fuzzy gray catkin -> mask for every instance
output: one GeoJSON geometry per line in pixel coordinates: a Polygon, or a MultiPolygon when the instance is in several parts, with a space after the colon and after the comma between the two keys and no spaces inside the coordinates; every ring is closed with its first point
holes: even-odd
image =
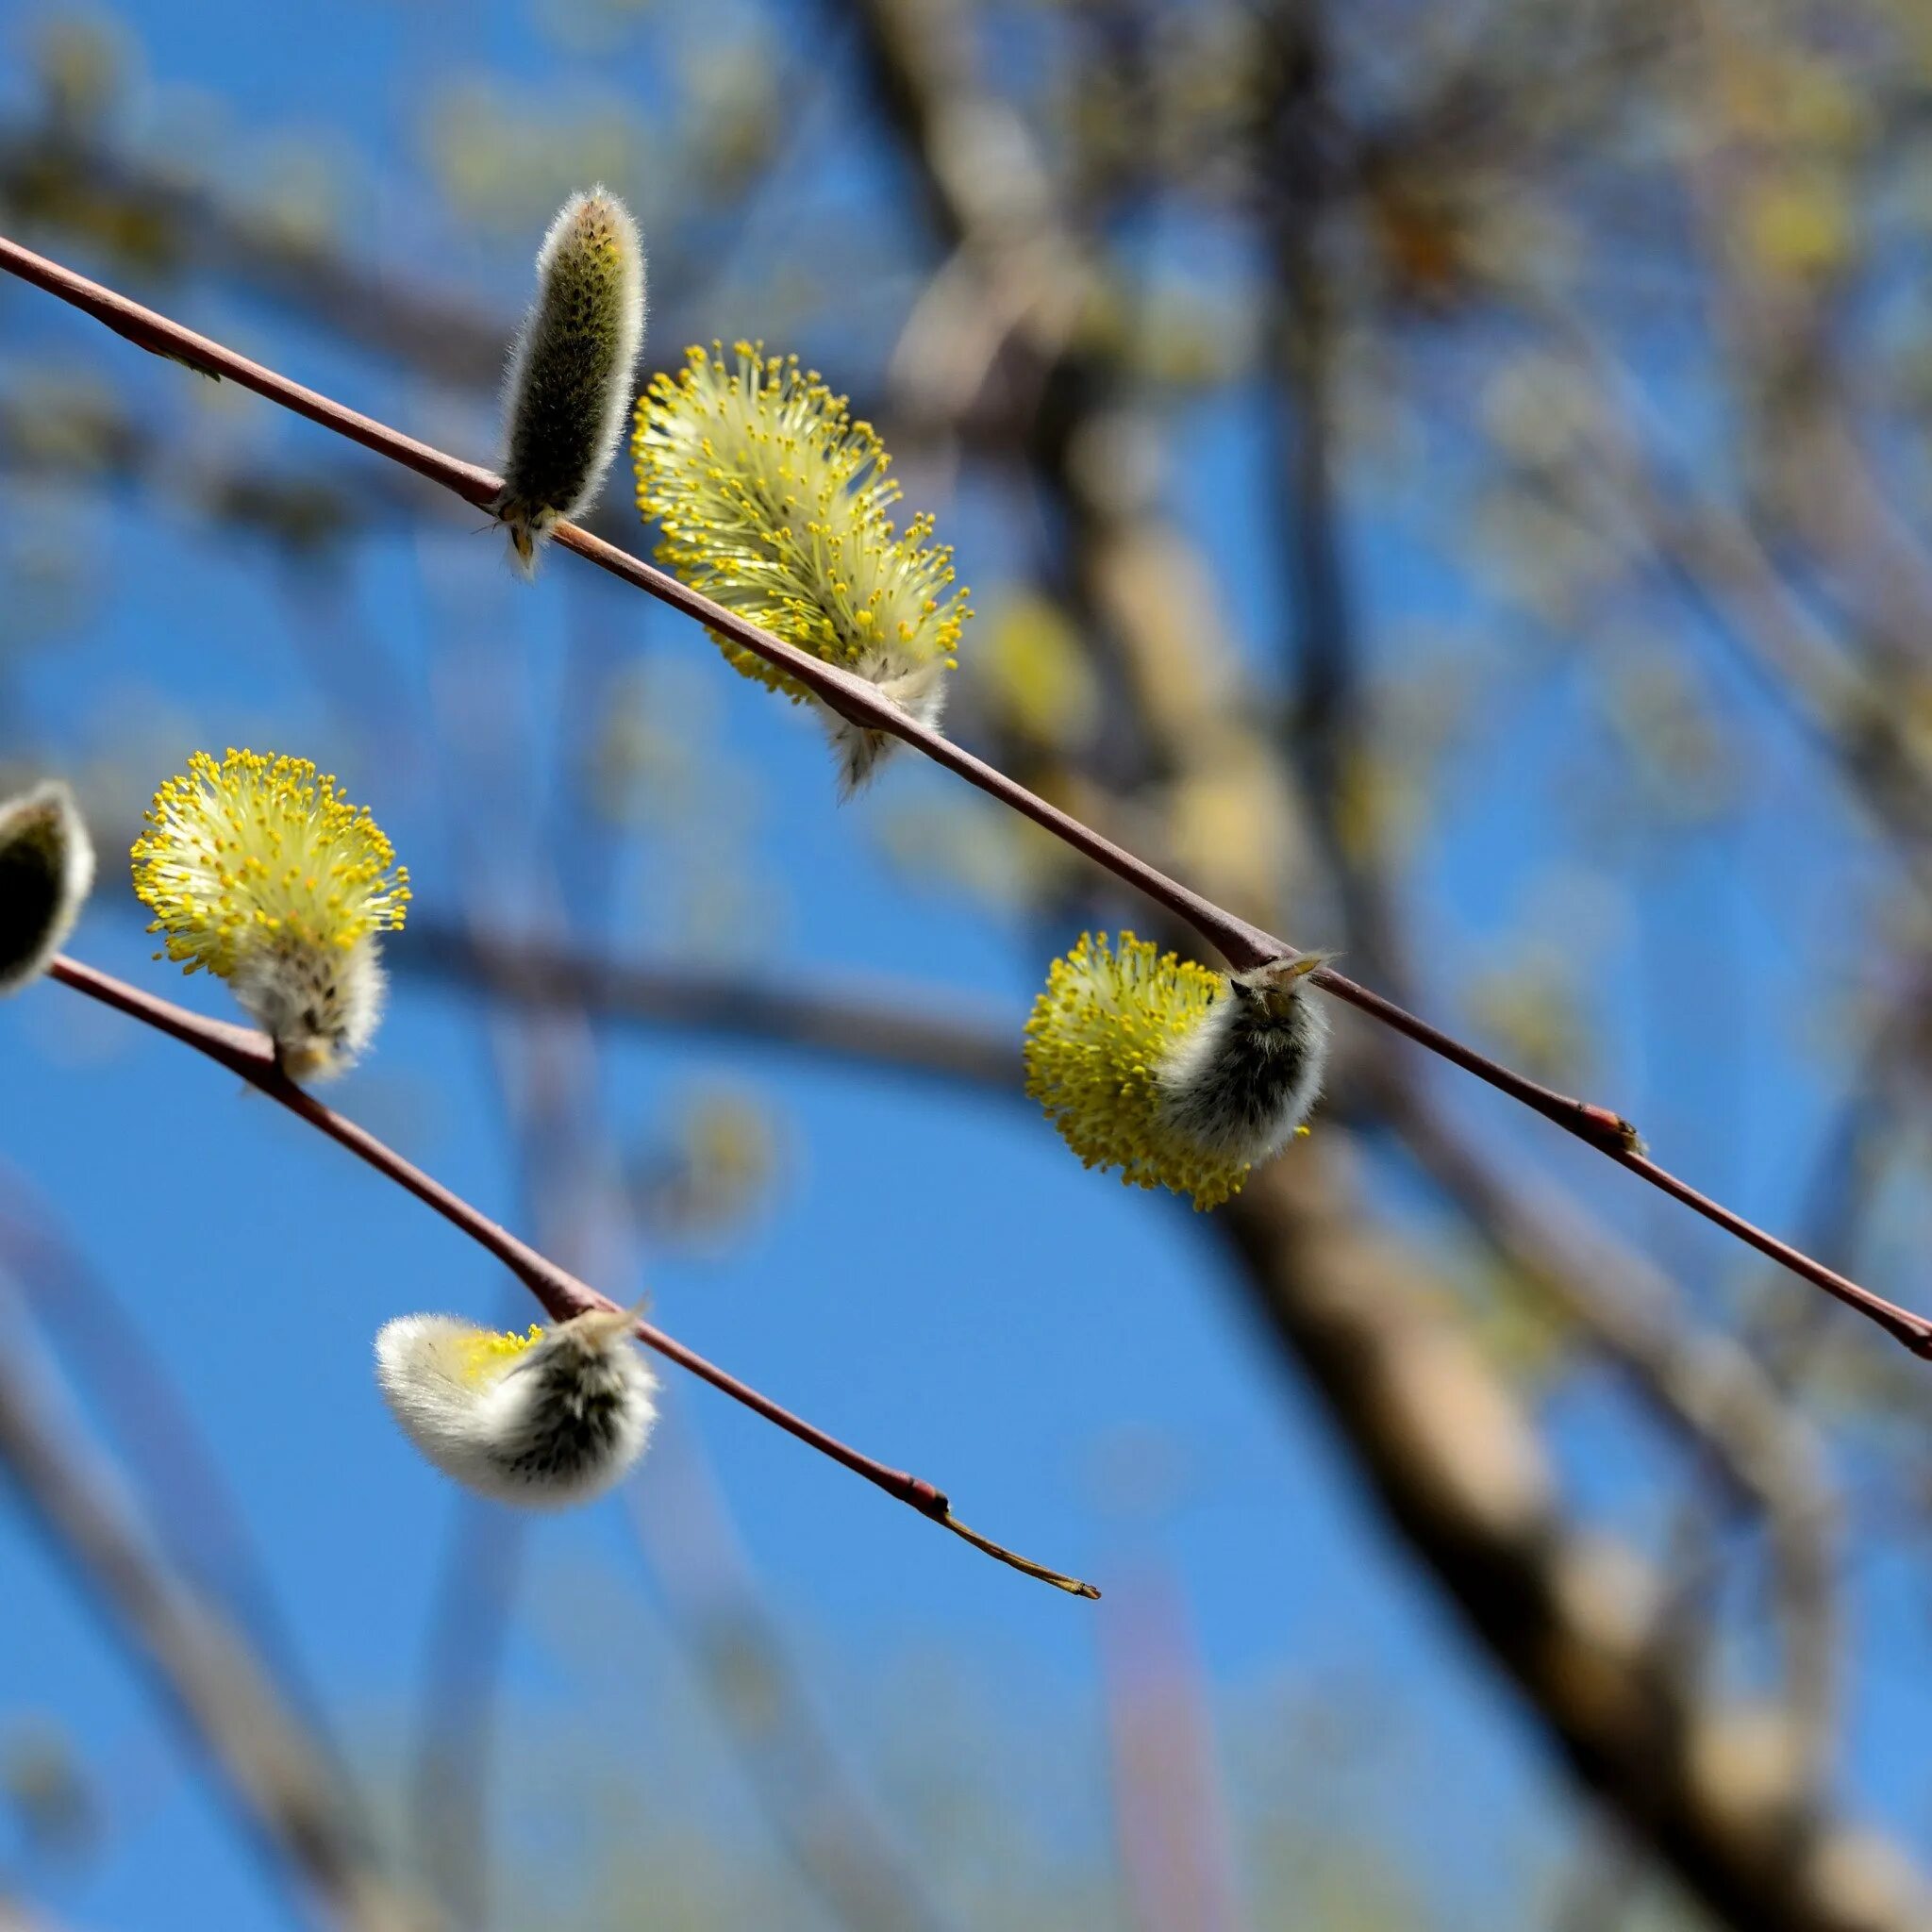
{"type": "Polygon", "coordinates": [[[1202,1152],[1237,1165],[1258,1166],[1281,1151],[1305,1122],[1318,1098],[1327,1061],[1330,1024],[1318,996],[1307,986],[1307,975],[1324,963],[1324,955],[1306,955],[1285,965],[1273,964],[1229,976],[1227,995],[1212,1004],[1201,1024],[1174,1043],[1156,1068],[1155,1082],[1162,1121],[1168,1131],[1193,1142],[1202,1152]]]}
{"type": "Polygon", "coordinates": [[[94,877],[94,856],[86,827],[67,785],[52,780],[0,805],[0,995],[15,992],[42,973],[68,938],[94,877]]]}
{"type": "Polygon", "coordinates": [[[637,1311],[593,1309],[547,1328],[532,1327],[526,1336],[492,1333],[453,1316],[415,1313],[388,1322],[375,1339],[375,1368],[380,1389],[402,1430],[432,1464],[478,1494],[529,1507],[555,1507],[588,1500],[611,1487],[635,1464],[648,1442],[656,1414],[656,1379],[631,1338],[637,1311]]]}
{"type": "Polygon", "coordinates": [[[575,518],[593,501],[625,426],[633,396],[633,375],[644,332],[645,264],[639,230],[622,201],[600,186],[568,200],[546,234],[538,258],[538,291],[513,352],[506,392],[508,442],[502,491],[492,508],[508,530],[514,559],[525,576],[533,574],[537,551],[556,523],[575,518]]]}

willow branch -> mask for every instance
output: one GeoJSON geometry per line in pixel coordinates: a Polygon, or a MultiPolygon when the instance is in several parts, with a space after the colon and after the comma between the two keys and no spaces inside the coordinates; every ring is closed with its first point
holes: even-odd
{"type": "MultiPolygon", "coordinates": [[[[1222,908],[1024,788],[993,766],[912,720],[872,684],[779,640],[653,566],[574,525],[558,524],[553,541],[702,624],[784,673],[840,715],[863,727],[892,735],[1033,822],[1188,924],[1240,970],[1300,957],[1299,949],[1222,908]]],[[[1648,1158],[1632,1125],[1610,1109],[1566,1095],[1526,1077],[1327,966],[1310,975],[1312,983],[1505,1093],[1874,1322],[1918,1356],[1932,1357],[1932,1322],[1876,1295],[1750,1223],[1648,1158]]],[[[79,308],[144,349],[219,379],[228,379],[450,490],[487,512],[500,491],[499,478],[347,408],[2,237],[0,268],[79,308]]]]}
{"type": "MultiPolygon", "coordinates": [[[[201,1053],[344,1147],[441,1216],[506,1266],[535,1296],[556,1322],[594,1309],[612,1311],[619,1306],[537,1251],[355,1123],[332,1109],[286,1077],[265,1036],[200,1016],[63,955],[49,969],[50,976],[201,1053]]],[[[955,1518],[947,1496],[929,1482],[865,1456],[713,1364],[653,1324],[638,1319],[632,1328],[640,1341],[797,1439],[1002,1562],[1072,1594],[1097,1599],[1098,1589],[1027,1559],[974,1531],[955,1518]]]]}

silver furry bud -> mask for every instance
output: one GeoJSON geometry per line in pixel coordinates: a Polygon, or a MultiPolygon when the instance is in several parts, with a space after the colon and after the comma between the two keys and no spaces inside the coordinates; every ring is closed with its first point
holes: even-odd
{"type": "Polygon", "coordinates": [[[622,201],[600,186],[568,200],[546,235],[537,260],[539,290],[516,342],[507,386],[508,445],[504,488],[492,508],[509,532],[514,559],[525,576],[533,574],[537,550],[557,522],[574,519],[594,500],[626,422],[633,397],[633,373],[644,339],[645,259],[638,228],[622,201]]]}
{"type": "Polygon", "coordinates": [[[1323,963],[1323,955],[1306,955],[1229,976],[1227,993],[1160,1058],[1155,1076],[1162,1120],[1168,1129],[1227,1161],[1257,1166],[1279,1153],[1306,1121],[1319,1096],[1327,1058],[1330,1024],[1318,996],[1307,985],[1307,975],[1323,963]]]}
{"type": "Polygon", "coordinates": [[[42,974],[69,936],[94,878],[94,857],[89,834],[68,786],[51,780],[0,806],[0,995],[13,993],[42,974]]]}

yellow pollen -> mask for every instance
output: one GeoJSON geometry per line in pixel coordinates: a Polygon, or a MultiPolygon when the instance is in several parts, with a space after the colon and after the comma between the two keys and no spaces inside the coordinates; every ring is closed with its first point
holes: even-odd
{"type": "MultiPolygon", "coordinates": [[[[828,663],[879,677],[882,653],[897,655],[892,669],[950,663],[969,610],[962,592],[947,594],[953,576],[950,548],[928,543],[933,521],[922,514],[901,537],[887,513],[901,494],[873,426],[851,419],[847,402],[791,357],[766,356],[761,343],[739,341],[728,358],[721,344],[688,349],[682,369],[656,376],[637,405],[632,443],[640,511],[661,525],[658,558],[690,583],[758,625],[828,663]],[[801,503],[816,507],[812,520],[797,517],[801,503]]],[[[741,646],[712,634],[736,670],[798,701],[808,695],[793,680],[741,646]]]]}
{"type": "Polygon", "coordinates": [[[541,1339],[543,1331],[540,1324],[532,1324],[525,1335],[478,1329],[460,1342],[459,1372],[469,1382],[480,1381],[531,1347],[541,1339]]]}
{"type": "Polygon", "coordinates": [[[393,850],[368,812],[342,799],[333,775],[320,775],[310,761],[230,748],[220,764],[205,751],[191,755],[188,772],[163,783],[145,817],[148,828],[132,847],[134,889],[156,917],[149,930],[168,933],[165,954],[190,973],[205,968],[222,978],[233,974],[242,949],[258,933],[281,942],[348,948],[372,933],[402,927],[409,894],[407,870],[395,865],[393,850]]]}

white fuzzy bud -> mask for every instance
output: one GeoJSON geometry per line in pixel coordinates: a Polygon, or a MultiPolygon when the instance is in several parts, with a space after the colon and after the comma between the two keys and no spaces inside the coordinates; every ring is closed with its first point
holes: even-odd
{"type": "Polygon", "coordinates": [[[1306,975],[1323,963],[1320,955],[1305,955],[1290,963],[1274,963],[1229,977],[1227,992],[1162,1058],[1154,1072],[1162,1124],[1170,1132],[1230,1164],[1259,1165],[1282,1150],[1307,1120],[1318,1098],[1327,1058],[1330,1025],[1318,997],[1307,988],[1306,975]]]}
{"type": "MultiPolygon", "coordinates": [[[[877,685],[880,692],[927,729],[938,730],[946,701],[945,663],[939,660],[908,662],[885,645],[872,658],[861,659],[857,672],[877,685]]],[[[890,733],[856,724],[826,708],[822,708],[826,732],[834,753],[841,799],[848,799],[870,784],[879,761],[895,750],[901,741],[890,733]]]]}
{"type": "Polygon", "coordinates": [[[594,501],[627,419],[634,394],[633,376],[644,333],[645,261],[638,228],[623,202],[599,186],[566,202],[544,238],[538,258],[538,291],[513,351],[506,393],[508,441],[503,490],[493,508],[508,529],[514,559],[526,576],[533,573],[537,550],[556,522],[572,520],[594,501]]]}
{"type": "Polygon", "coordinates": [[[418,1314],[393,1319],[375,1339],[376,1379],[391,1411],[409,1440],[438,1469],[482,1496],[532,1507],[556,1507],[591,1499],[611,1487],[635,1464],[647,1443],[656,1414],[656,1377],[631,1337],[635,1317],[628,1311],[592,1310],[547,1329],[534,1327],[524,1337],[497,1334],[451,1316],[418,1314]]]}
{"type": "Polygon", "coordinates": [[[0,995],[13,993],[42,974],[71,932],[94,878],[94,855],[87,830],[68,786],[51,780],[0,806],[0,995]]]}
{"type": "Polygon", "coordinates": [[[238,1003],[274,1041],[283,1071],[297,1081],[331,1080],[350,1069],[373,1042],[382,1013],[388,986],[378,941],[372,934],[346,946],[297,938],[263,941],[238,953],[229,986],[238,1003]]]}

